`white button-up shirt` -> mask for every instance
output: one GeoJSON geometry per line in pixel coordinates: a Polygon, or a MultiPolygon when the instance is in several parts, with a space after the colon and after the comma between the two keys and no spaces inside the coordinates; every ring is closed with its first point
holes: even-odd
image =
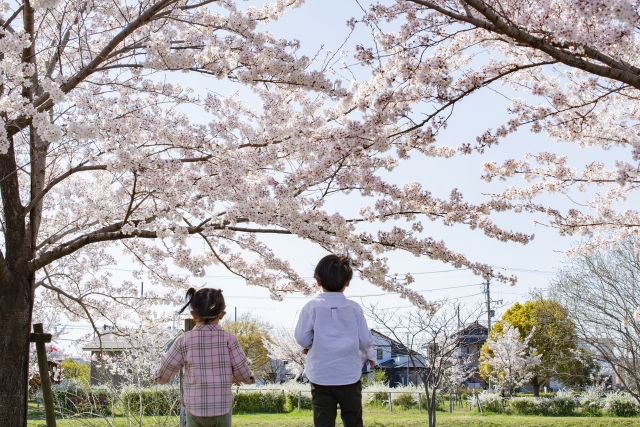
{"type": "Polygon", "coordinates": [[[372,348],[373,338],[368,326],[362,309],[358,303],[348,300],[342,292],[323,292],[303,307],[299,317],[294,336],[299,345],[309,350],[305,370],[307,378],[313,383],[320,385],[346,385],[356,383],[361,377],[363,364],[366,359],[375,360],[375,356],[372,348]]]}

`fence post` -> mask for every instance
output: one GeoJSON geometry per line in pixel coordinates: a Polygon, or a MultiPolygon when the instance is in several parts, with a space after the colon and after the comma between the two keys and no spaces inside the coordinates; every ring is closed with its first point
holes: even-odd
{"type": "Polygon", "coordinates": [[[302,392],[300,391],[299,390],[298,403],[298,411],[302,410],[301,409],[301,396],[302,392]]]}
{"type": "MultiPolygon", "coordinates": [[[[186,408],[182,405],[183,399],[183,373],[181,368],[180,373],[180,427],[186,427],[186,408]]],[[[195,319],[185,319],[184,324],[184,329],[185,333],[188,331],[192,330],[195,325],[195,319]]]]}
{"type": "Polygon", "coordinates": [[[476,398],[478,408],[482,415],[484,414],[483,411],[483,410],[479,397],[479,395],[474,393],[474,394],[476,398]]]}
{"type": "Polygon", "coordinates": [[[388,392],[389,406],[390,411],[391,413],[393,409],[392,407],[393,403],[392,405],[392,393],[390,392],[388,392]]]}
{"type": "Polygon", "coordinates": [[[418,408],[420,412],[421,410],[421,393],[418,393],[418,408]]]}
{"type": "Polygon", "coordinates": [[[55,427],[56,425],[55,413],[51,388],[51,383],[49,369],[46,352],[45,343],[51,342],[52,336],[44,333],[42,323],[33,324],[33,329],[34,333],[30,334],[30,342],[36,342],[37,359],[39,370],[46,420],[46,427],[55,427]]]}
{"type": "Polygon", "coordinates": [[[453,396],[451,392],[449,395],[449,405],[450,413],[454,412],[453,411],[453,396]]]}

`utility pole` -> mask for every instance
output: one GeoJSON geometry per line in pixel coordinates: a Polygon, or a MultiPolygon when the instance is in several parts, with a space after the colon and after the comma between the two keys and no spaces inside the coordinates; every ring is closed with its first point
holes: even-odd
{"type": "Polygon", "coordinates": [[[491,328],[491,322],[492,312],[491,308],[490,289],[490,281],[491,280],[487,279],[486,284],[486,291],[485,289],[486,295],[487,316],[488,324],[487,322],[488,332],[490,332],[491,328]]]}
{"type": "Polygon", "coordinates": [[[410,349],[410,334],[411,333],[407,332],[407,373],[406,384],[404,385],[408,386],[409,382],[409,367],[410,353],[409,355],[410,349]]]}

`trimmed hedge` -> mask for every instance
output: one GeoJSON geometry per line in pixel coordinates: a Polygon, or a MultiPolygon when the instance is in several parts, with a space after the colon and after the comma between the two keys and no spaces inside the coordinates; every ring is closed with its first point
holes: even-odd
{"type": "MultiPolygon", "coordinates": [[[[290,412],[298,409],[298,402],[299,394],[293,391],[285,394],[285,400],[286,398],[285,407],[286,412],[290,412]]],[[[312,402],[311,397],[309,393],[302,393],[300,400],[300,410],[313,410],[312,402]]]]}
{"type": "MultiPolygon", "coordinates": [[[[392,400],[393,406],[395,407],[399,407],[403,409],[409,409],[417,407],[418,402],[411,393],[401,393],[396,395],[392,400]]],[[[426,399],[425,402],[426,405],[426,399]]]]}
{"type": "Polygon", "coordinates": [[[158,416],[179,415],[180,409],[180,392],[179,387],[168,385],[163,386],[156,386],[152,388],[147,388],[125,387],[121,392],[120,397],[123,411],[127,413],[136,414],[140,412],[140,408],[141,402],[143,408],[142,413],[146,416],[158,416]]]}
{"type": "MultiPolygon", "coordinates": [[[[233,413],[282,413],[286,412],[285,407],[285,395],[281,392],[273,391],[265,392],[258,391],[254,392],[247,392],[236,394],[234,394],[233,413]]],[[[296,409],[297,407],[297,395],[296,397],[296,409]]]]}

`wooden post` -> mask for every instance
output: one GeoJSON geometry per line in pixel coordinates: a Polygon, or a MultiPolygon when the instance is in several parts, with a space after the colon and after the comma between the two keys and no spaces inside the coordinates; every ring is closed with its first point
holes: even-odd
{"type": "Polygon", "coordinates": [[[36,346],[38,364],[41,383],[41,388],[43,397],[46,420],[46,427],[56,427],[56,422],[51,387],[50,375],[49,370],[46,352],[45,343],[50,343],[52,339],[51,334],[45,334],[43,330],[43,326],[40,322],[39,324],[33,324],[34,333],[30,334],[30,342],[34,342],[36,346]]]}
{"type": "Polygon", "coordinates": [[[391,413],[393,409],[392,407],[393,403],[392,405],[392,393],[390,392],[388,393],[389,403],[389,408],[391,413]]]}
{"type": "MultiPolygon", "coordinates": [[[[183,379],[182,368],[180,371],[180,427],[186,427],[186,409],[183,405],[183,379]]],[[[194,319],[185,319],[184,326],[184,331],[186,332],[192,330],[196,323],[194,319]]]]}
{"type": "Polygon", "coordinates": [[[449,405],[450,413],[454,412],[453,411],[453,395],[451,392],[449,395],[449,405]]]}
{"type": "Polygon", "coordinates": [[[418,408],[420,412],[421,410],[421,393],[418,393],[418,408]]]}
{"type": "Polygon", "coordinates": [[[298,411],[302,410],[301,409],[301,396],[302,392],[300,391],[299,390],[298,403],[298,411]]]}

